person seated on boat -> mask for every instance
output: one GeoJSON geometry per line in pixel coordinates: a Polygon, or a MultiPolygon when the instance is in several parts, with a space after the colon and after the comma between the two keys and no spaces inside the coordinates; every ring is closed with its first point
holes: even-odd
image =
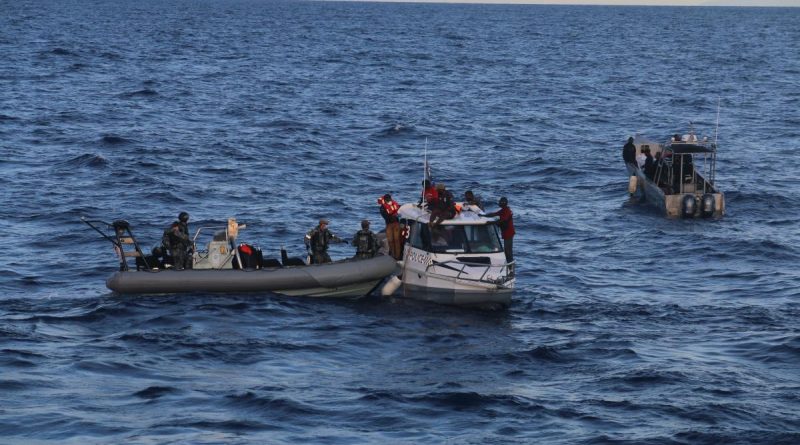
{"type": "Polygon", "coordinates": [[[431,181],[427,179],[422,181],[423,189],[423,195],[420,200],[419,205],[423,205],[423,201],[425,204],[427,209],[429,209],[436,204],[438,199],[438,195],[437,190],[431,181]]]}
{"type": "Polygon", "coordinates": [[[469,190],[464,193],[464,204],[466,205],[477,206],[480,210],[484,210],[484,206],[482,204],[480,197],[474,195],[473,191],[469,190]]]}
{"type": "Polygon", "coordinates": [[[675,142],[681,142],[681,136],[677,133],[673,135],[672,141],[675,142]]]}
{"type": "Polygon", "coordinates": [[[435,205],[430,210],[431,214],[430,221],[432,226],[440,225],[444,220],[453,218],[455,214],[455,204],[452,193],[446,189],[445,183],[436,183],[436,189],[438,197],[435,205]]]}
{"type": "Polygon", "coordinates": [[[642,170],[644,166],[646,160],[646,156],[644,152],[644,150],[641,150],[639,154],[635,156],[636,166],[641,170],[642,170]]]}
{"type": "Polygon", "coordinates": [[[356,247],[356,253],[355,257],[361,259],[373,258],[378,253],[379,245],[376,235],[370,229],[370,223],[367,219],[361,221],[361,229],[355,235],[351,244],[356,247]]]}
{"type": "Polygon", "coordinates": [[[318,225],[307,233],[305,237],[305,242],[306,246],[309,251],[311,259],[311,264],[319,264],[328,263],[332,261],[327,252],[329,244],[334,243],[343,243],[347,244],[346,240],[340,238],[328,230],[329,221],[326,219],[320,219],[318,225]]]}
{"type": "Polygon", "coordinates": [[[386,224],[385,232],[390,246],[391,254],[395,259],[401,259],[403,250],[398,213],[400,206],[397,202],[393,200],[391,195],[387,193],[377,200],[380,207],[380,212],[386,224]]]}
{"type": "MultiPolygon", "coordinates": [[[[162,237],[162,242],[167,248],[172,258],[172,262],[174,270],[182,270],[187,268],[187,263],[192,260],[188,253],[191,245],[191,241],[188,236],[188,233],[184,232],[184,227],[181,226],[180,221],[174,221],[164,233],[162,237]]],[[[188,214],[187,219],[188,222],[188,214]]]]}
{"type": "Polygon", "coordinates": [[[629,137],[626,144],[623,147],[622,156],[625,164],[635,164],[636,160],[636,150],[633,137],[629,137]]]}
{"type": "Polygon", "coordinates": [[[644,165],[644,172],[647,178],[651,180],[653,179],[655,172],[655,163],[654,159],[651,154],[651,151],[649,147],[643,149],[646,157],[644,165]]]}

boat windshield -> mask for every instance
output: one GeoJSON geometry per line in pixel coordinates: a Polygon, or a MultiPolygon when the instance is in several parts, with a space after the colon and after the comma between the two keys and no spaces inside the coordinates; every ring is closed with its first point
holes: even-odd
{"type": "Polygon", "coordinates": [[[503,250],[496,224],[476,225],[442,225],[430,229],[427,224],[417,224],[416,230],[412,230],[412,237],[411,242],[413,246],[424,250],[436,253],[485,253],[502,252],[503,250]]]}

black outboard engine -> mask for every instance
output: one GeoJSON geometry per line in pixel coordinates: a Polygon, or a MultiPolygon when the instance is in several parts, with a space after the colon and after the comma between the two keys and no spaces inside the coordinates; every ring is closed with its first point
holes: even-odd
{"type": "Polygon", "coordinates": [[[715,198],[713,194],[703,194],[701,201],[701,214],[704,219],[710,217],[714,214],[715,208],[715,198]]]}
{"type": "Polygon", "coordinates": [[[697,204],[695,196],[691,194],[683,196],[682,201],[681,210],[682,210],[681,214],[683,218],[691,218],[695,215],[697,208],[697,204]]]}

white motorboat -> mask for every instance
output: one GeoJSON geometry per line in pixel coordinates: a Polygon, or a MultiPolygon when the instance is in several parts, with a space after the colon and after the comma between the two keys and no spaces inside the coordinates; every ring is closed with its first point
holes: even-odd
{"type": "Polygon", "coordinates": [[[398,211],[400,222],[408,227],[409,232],[404,247],[403,259],[400,263],[400,275],[389,280],[382,290],[384,294],[400,293],[403,297],[451,305],[490,308],[503,308],[509,306],[515,283],[513,263],[507,263],[496,217],[485,217],[477,206],[456,205],[462,209],[451,219],[445,220],[440,224],[431,226],[431,213],[420,205],[404,204],[398,211]]]}

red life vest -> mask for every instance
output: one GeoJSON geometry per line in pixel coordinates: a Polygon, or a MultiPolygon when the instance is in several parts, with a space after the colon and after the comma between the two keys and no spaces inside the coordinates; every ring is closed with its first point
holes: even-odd
{"type": "Polygon", "coordinates": [[[386,201],[381,196],[377,201],[386,211],[390,216],[395,216],[399,210],[400,206],[396,201],[392,200],[386,201]]]}
{"type": "Polygon", "coordinates": [[[436,188],[432,186],[425,189],[424,194],[425,201],[429,204],[436,204],[438,200],[438,192],[436,188]]]}

